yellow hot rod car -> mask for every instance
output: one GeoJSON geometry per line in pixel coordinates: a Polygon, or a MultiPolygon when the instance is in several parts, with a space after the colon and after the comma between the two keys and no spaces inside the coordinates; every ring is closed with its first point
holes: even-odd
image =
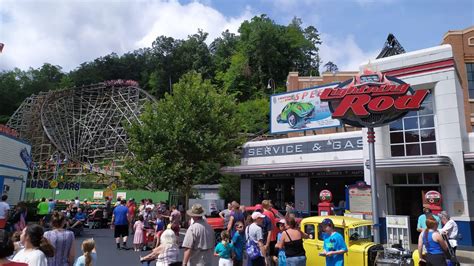
{"type": "Polygon", "coordinates": [[[333,221],[336,231],[342,235],[348,248],[348,252],[344,256],[344,265],[350,265],[365,266],[374,265],[378,252],[383,250],[383,245],[376,245],[372,240],[372,223],[371,221],[348,217],[340,216],[315,216],[303,219],[300,224],[301,230],[308,234],[309,238],[304,240],[304,246],[306,253],[307,261],[307,265],[325,265],[325,257],[319,256],[319,255],[323,250],[323,243],[322,230],[320,224],[325,218],[329,218],[333,221]]]}

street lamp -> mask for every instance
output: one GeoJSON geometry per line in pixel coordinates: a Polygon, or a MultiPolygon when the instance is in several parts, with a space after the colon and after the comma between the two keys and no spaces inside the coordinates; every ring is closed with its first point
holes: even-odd
{"type": "Polygon", "coordinates": [[[273,94],[275,94],[275,81],[271,78],[268,80],[267,89],[273,89],[273,94]]]}

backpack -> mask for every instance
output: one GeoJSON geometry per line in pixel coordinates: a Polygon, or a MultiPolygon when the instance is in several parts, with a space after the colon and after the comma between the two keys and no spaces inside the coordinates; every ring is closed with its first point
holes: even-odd
{"type": "Polygon", "coordinates": [[[246,252],[250,260],[252,260],[256,259],[261,256],[259,247],[258,246],[256,242],[250,239],[249,228],[251,226],[248,226],[247,229],[247,234],[248,236],[246,244],[246,252]]]}

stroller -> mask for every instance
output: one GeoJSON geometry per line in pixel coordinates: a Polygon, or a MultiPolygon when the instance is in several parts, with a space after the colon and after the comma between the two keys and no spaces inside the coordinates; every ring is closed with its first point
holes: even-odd
{"type": "Polygon", "coordinates": [[[443,234],[442,235],[443,239],[446,241],[448,248],[448,252],[447,265],[450,266],[459,266],[460,264],[455,254],[453,247],[451,246],[448,238],[447,235],[443,234]]]}

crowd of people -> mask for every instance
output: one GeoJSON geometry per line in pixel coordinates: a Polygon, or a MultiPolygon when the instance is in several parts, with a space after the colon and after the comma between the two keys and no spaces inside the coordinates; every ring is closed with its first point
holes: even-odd
{"type": "MultiPolygon", "coordinates": [[[[26,203],[21,202],[16,205],[14,210],[10,211],[5,194],[0,200],[0,225],[7,230],[0,230],[0,265],[17,266],[69,266],[96,265],[97,257],[94,239],[86,239],[81,246],[83,254],[75,256],[75,238],[80,228],[95,221],[95,217],[100,217],[99,223],[109,224],[113,231],[117,250],[128,250],[128,236],[133,233],[133,251],[152,250],[149,254],[140,258],[140,264],[145,265],[212,265],[213,257],[219,257],[219,266],[237,265],[262,266],[276,265],[281,266],[306,265],[306,252],[303,246],[303,239],[310,237],[299,228],[291,204],[287,204],[287,211],[284,217],[279,216],[269,200],[264,200],[253,208],[251,213],[235,201],[228,204],[226,209],[218,213],[225,223],[217,244],[215,232],[206,220],[206,213],[201,205],[195,204],[185,212],[182,206],[169,206],[164,202],[155,203],[150,199],[144,199],[138,204],[133,200],[119,199],[114,203],[107,197],[104,205],[92,209],[86,200],[81,203],[78,198],[71,200],[63,211],[56,210],[56,201],[41,199],[37,206],[38,224],[26,223],[27,213],[26,203]],[[180,229],[183,225],[188,227],[181,244],[179,238],[180,229]],[[180,248],[184,249],[184,257],[180,260],[179,253],[180,248]]],[[[417,229],[420,233],[418,240],[418,249],[421,264],[432,265],[446,265],[446,254],[449,246],[456,252],[458,230],[456,224],[445,211],[434,215],[428,207],[418,219],[417,229]]],[[[322,253],[317,254],[326,258],[326,265],[344,265],[344,255],[348,250],[343,236],[335,230],[332,220],[327,218],[320,223],[324,241],[322,253]]]]}

